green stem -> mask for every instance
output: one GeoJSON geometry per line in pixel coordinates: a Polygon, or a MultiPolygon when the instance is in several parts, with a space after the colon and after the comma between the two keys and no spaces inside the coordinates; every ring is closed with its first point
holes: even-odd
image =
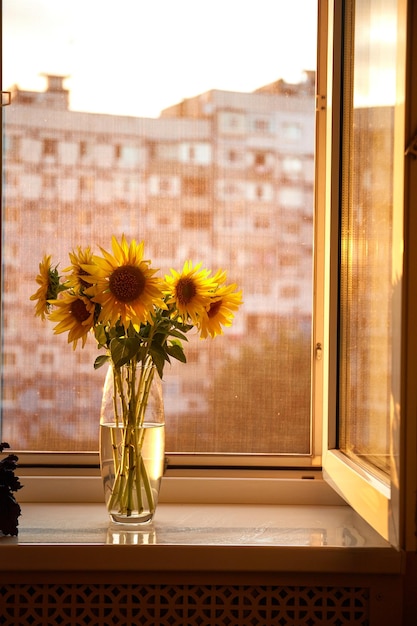
{"type": "Polygon", "coordinates": [[[149,511],[154,514],[155,508],[155,503],[146,466],[143,460],[143,456],[140,456],[140,472],[142,476],[145,490],[147,498],[149,511]]]}
{"type": "Polygon", "coordinates": [[[142,456],[142,452],[146,430],[144,426],[146,411],[155,369],[148,352],[142,361],[138,380],[136,369],[138,363],[134,359],[124,366],[126,377],[124,382],[121,372],[122,368],[114,368],[114,397],[116,430],[121,427],[122,434],[120,463],[117,458],[117,446],[115,429],[111,429],[115,476],[112,494],[108,506],[110,511],[117,508],[120,514],[131,515],[135,508],[134,488],[136,489],[137,509],[141,513],[145,507],[143,499],[142,487],[146,496],[147,506],[152,514],[156,508],[148,473],[142,456]],[[122,414],[122,420],[118,417],[117,395],[120,402],[122,414]]]}
{"type": "MultiPolygon", "coordinates": [[[[119,469],[119,461],[117,451],[117,440],[115,430],[110,427],[111,435],[112,454],[115,473],[118,473],[119,469]]],[[[116,428],[119,424],[119,419],[117,398],[117,394],[116,377],[115,370],[112,366],[113,384],[113,408],[115,419],[116,428]]]]}

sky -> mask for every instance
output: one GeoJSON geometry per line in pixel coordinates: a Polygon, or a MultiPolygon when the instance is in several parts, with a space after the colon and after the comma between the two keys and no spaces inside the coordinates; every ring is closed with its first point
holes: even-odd
{"type": "Polygon", "coordinates": [[[43,91],[46,85],[43,73],[68,76],[64,84],[70,91],[70,107],[75,110],[145,117],[157,117],[163,108],[212,89],[219,89],[246,92],[281,78],[298,83],[304,70],[314,70],[316,61],[316,21],[317,0],[3,0],[3,90],[16,84],[22,89],[43,91]]]}

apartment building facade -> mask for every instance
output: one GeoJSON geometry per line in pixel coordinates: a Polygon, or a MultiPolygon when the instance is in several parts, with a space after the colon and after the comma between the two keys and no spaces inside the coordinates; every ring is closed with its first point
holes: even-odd
{"type": "MultiPolygon", "coordinates": [[[[201,261],[205,267],[227,269],[229,279],[243,288],[244,304],[226,335],[203,350],[201,340],[190,340],[185,376],[176,365],[167,371],[164,394],[167,417],[172,425],[171,444],[182,449],[194,446],[196,436],[204,440],[204,424],[210,422],[210,371],[233,354],[237,359],[248,335],[279,332],[280,325],[290,320],[304,336],[307,358],[310,350],[310,328],[312,295],[314,142],[314,73],[307,73],[306,82],[293,87],[280,80],[249,94],[212,90],[163,110],[159,118],[126,117],[73,111],[69,107],[69,92],[65,87],[65,77],[48,75],[45,92],[30,92],[13,87],[11,104],[5,111],[4,271],[4,309],[3,436],[15,446],[41,447],[43,439],[62,447],[63,434],[68,437],[67,449],[94,449],[104,371],[94,371],[92,366],[97,350],[92,339],[83,350],[72,351],[63,336],[53,336],[51,325],[36,319],[29,297],[36,289],[37,264],[47,252],[62,270],[69,264],[67,253],[78,245],[109,248],[111,234],[145,241],[145,255],[162,273],[181,268],[185,260],[201,261]],[[53,423],[43,418],[58,413],[53,423]],[[185,415],[188,427],[179,427],[185,415]]],[[[299,450],[308,444],[304,434],[299,450]]],[[[210,442],[209,426],[206,435],[208,450],[210,442]]]]}

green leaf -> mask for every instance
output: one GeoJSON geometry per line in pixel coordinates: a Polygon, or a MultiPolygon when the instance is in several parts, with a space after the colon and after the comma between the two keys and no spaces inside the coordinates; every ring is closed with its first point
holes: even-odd
{"type": "Polygon", "coordinates": [[[193,328],[193,325],[180,322],[176,321],[173,321],[173,326],[185,333],[189,331],[193,328]]]}
{"type": "Polygon", "coordinates": [[[159,346],[153,344],[149,352],[151,356],[152,360],[156,367],[160,377],[162,379],[163,374],[163,370],[167,360],[169,363],[169,358],[166,352],[166,350],[159,346]]]}
{"type": "Polygon", "coordinates": [[[110,360],[109,359],[108,355],[101,355],[97,357],[94,363],[94,369],[97,369],[101,367],[106,363],[110,360]]]}
{"type": "Polygon", "coordinates": [[[134,327],[132,323],[130,323],[126,333],[128,337],[132,338],[137,336],[138,334],[134,327]]]}
{"type": "Polygon", "coordinates": [[[169,334],[173,337],[176,337],[183,340],[188,342],[188,339],[184,333],[177,330],[171,330],[169,334]]]}
{"type": "Polygon", "coordinates": [[[186,356],[181,345],[180,344],[175,342],[171,345],[167,346],[166,349],[167,353],[172,357],[180,361],[181,362],[186,363],[186,356]]]}
{"type": "Polygon", "coordinates": [[[110,343],[110,351],[113,362],[116,367],[120,367],[130,361],[134,357],[136,356],[140,348],[140,340],[136,337],[132,337],[130,338],[113,338],[110,343]]]}
{"type": "Polygon", "coordinates": [[[158,331],[152,338],[151,346],[163,346],[166,340],[166,334],[159,332],[158,331]]]}
{"type": "Polygon", "coordinates": [[[100,324],[96,326],[95,325],[94,331],[95,337],[99,348],[102,347],[107,346],[108,342],[108,336],[106,333],[104,325],[100,324]]]}

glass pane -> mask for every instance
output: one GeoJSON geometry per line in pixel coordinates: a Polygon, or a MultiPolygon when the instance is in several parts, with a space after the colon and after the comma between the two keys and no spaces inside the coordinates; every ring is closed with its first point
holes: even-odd
{"type": "Polygon", "coordinates": [[[110,249],[111,235],[145,242],[145,255],[163,276],[189,259],[213,270],[227,269],[228,280],[242,288],[244,303],[223,336],[202,341],[195,335],[186,346],[187,364],[175,363],[165,369],[164,391],[168,452],[310,454],[310,395],[316,35],[316,5],[312,0],[277,1],[165,0],[151,2],[91,0],[3,0],[3,79],[12,92],[12,104],[4,110],[3,284],[3,362],[2,439],[18,450],[96,450],[102,387],[105,371],[92,369],[98,352],[93,337],[73,351],[65,335],[54,335],[52,323],[35,317],[30,295],[35,292],[39,261],[48,253],[61,271],[70,264],[68,254],[78,246],[110,249]]]}
{"type": "Polygon", "coordinates": [[[352,75],[347,74],[346,93],[350,93],[350,101],[345,102],[345,111],[352,111],[351,118],[345,118],[345,151],[342,220],[341,331],[340,449],[386,475],[390,473],[390,450],[392,430],[391,409],[399,404],[394,364],[398,363],[400,346],[398,341],[400,301],[400,282],[396,267],[401,259],[401,250],[396,241],[401,238],[401,203],[394,204],[394,133],[396,89],[397,0],[356,0],[353,18],[354,32],[352,75]]]}

